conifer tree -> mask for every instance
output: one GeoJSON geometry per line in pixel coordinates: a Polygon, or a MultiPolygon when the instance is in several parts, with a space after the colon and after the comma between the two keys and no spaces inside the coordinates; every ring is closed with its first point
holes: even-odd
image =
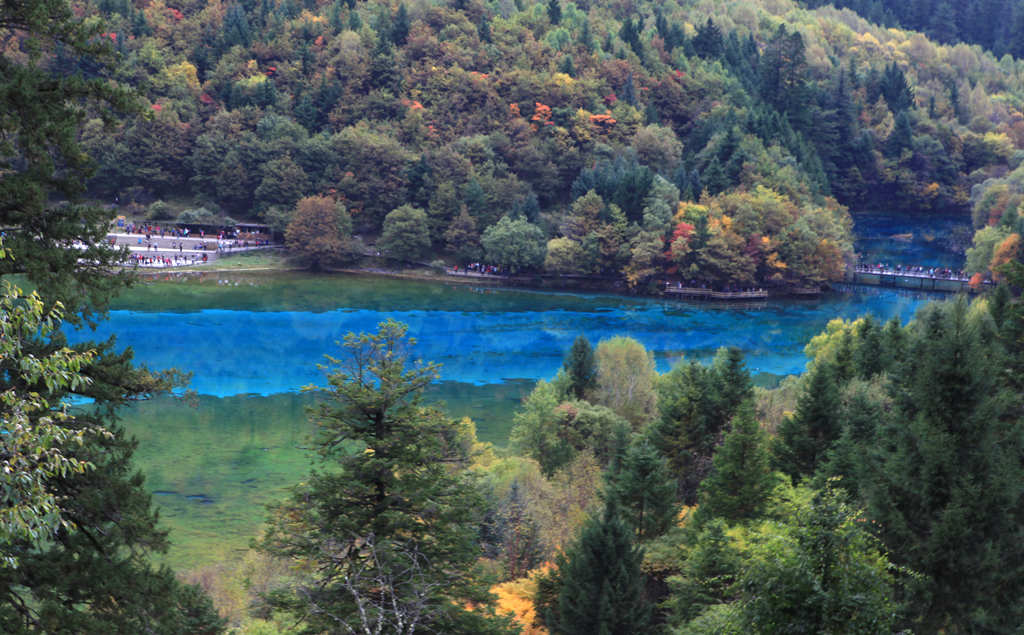
{"type": "Polygon", "coordinates": [[[7,2],[0,5],[0,34],[16,42],[21,53],[0,55],[0,149],[0,233],[4,234],[4,246],[11,257],[0,260],[0,275],[25,274],[49,305],[62,301],[66,319],[74,320],[79,312],[102,311],[114,293],[126,284],[129,275],[112,275],[109,271],[125,257],[123,252],[113,249],[103,240],[114,213],[98,206],[83,204],[80,198],[94,167],[78,143],[81,124],[87,108],[108,125],[120,114],[139,111],[133,94],[105,78],[96,77],[113,61],[107,38],[99,38],[101,22],[77,20],[66,0],[38,0],[30,2],[7,2]],[[44,53],[57,50],[76,63],[88,58],[94,72],[87,75],[49,64],[44,53]],[[66,246],[76,240],[87,246],[85,250],[69,250],[66,246]]]}
{"type": "Polygon", "coordinates": [[[562,12],[560,2],[560,0],[549,0],[547,7],[547,12],[551,25],[557,25],[561,22],[562,12]]]}
{"type": "Polygon", "coordinates": [[[483,507],[478,489],[462,468],[466,461],[457,442],[458,427],[438,410],[422,405],[422,390],[437,377],[436,365],[413,363],[405,325],[390,320],[380,324],[377,334],[346,335],[343,359],[328,358],[336,367],[328,376],[330,398],[312,411],[319,428],[317,450],[323,465],[278,508],[259,547],[272,555],[314,565],[287,587],[267,595],[268,604],[304,620],[308,631],[411,632],[424,629],[445,632],[505,632],[505,624],[485,611],[490,596],[473,572],[478,553],[476,525],[483,507]],[[479,603],[475,611],[466,610],[467,603],[479,603]]]}
{"type": "Polygon", "coordinates": [[[752,402],[745,402],[732,421],[732,425],[722,444],[714,454],[712,471],[701,485],[699,498],[700,506],[698,512],[701,518],[719,518],[731,523],[758,518],[764,510],[776,482],[771,466],[771,457],[766,434],[755,419],[752,402]]]}
{"type": "Polygon", "coordinates": [[[552,632],[567,635],[623,635],[646,632],[651,618],[651,608],[644,592],[644,575],[641,569],[643,550],[633,545],[631,529],[622,521],[614,505],[608,505],[601,517],[592,519],[583,527],[577,540],[558,561],[559,592],[556,609],[545,621],[552,632]]]}
{"type": "Polygon", "coordinates": [[[92,166],[77,142],[85,112],[112,124],[116,113],[138,111],[131,95],[104,77],[110,53],[99,36],[102,23],[78,20],[65,0],[0,3],[0,31],[21,53],[0,55],[0,161],[6,167],[0,175],[0,277],[13,273],[25,274],[39,294],[21,294],[5,283],[0,296],[0,452],[3,456],[5,513],[0,516],[0,630],[6,633],[47,632],[120,633],[217,633],[224,625],[201,590],[181,584],[170,570],[152,566],[148,559],[168,545],[140,476],[130,464],[135,442],[117,425],[117,408],[176,385],[170,378],[131,367],[131,354],[113,352],[113,341],[68,347],[59,325],[103,314],[110,299],[130,277],[109,272],[124,256],[103,242],[113,215],[111,210],[79,203],[92,166]],[[88,60],[90,78],[46,63],[46,53],[59,49],[76,64],[88,60]],[[71,412],[61,405],[73,399],[81,405],[71,412]],[[68,249],[73,240],[85,243],[85,250],[68,249]]]}
{"type": "Polygon", "coordinates": [[[717,409],[716,433],[722,429],[745,402],[753,398],[753,384],[745,363],[742,351],[736,346],[722,348],[717,351],[712,366],[712,377],[717,409]]]}
{"type": "Polygon", "coordinates": [[[857,342],[853,361],[857,376],[863,379],[869,379],[883,370],[882,332],[873,316],[869,314],[863,320],[857,330],[857,342]]]}
{"type": "Polygon", "coordinates": [[[839,416],[840,399],[834,370],[830,364],[818,362],[805,380],[805,386],[799,398],[795,413],[783,420],[773,446],[775,466],[795,480],[813,475],[818,464],[825,458],[825,454],[840,435],[839,416]]]}
{"type": "Polygon", "coordinates": [[[597,386],[597,365],[593,349],[588,339],[583,335],[579,335],[574,341],[563,363],[563,367],[569,380],[568,392],[576,399],[583,400],[597,386]]]}
{"type": "Polygon", "coordinates": [[[658,407],[659,417],[652,425],[649,433],[653,444],[668,461],[670,472],[677,480],[677,495],[684,504],[695,504],[699,484],[711,467],[711,458],[716,442],[711,382],[708,378],[710,372],[696,361],[688,363],[680,363],[658,380],[658,407]]]}
{"type": "Polygon", "coordinates": [[[875,438],[875,456],[870,470],[859,485],[871,517],[894,562],[920,573],[926,581],[923,596],[913,598],[914,629],[923,632],[1012,632],[1024,619],[1024,529],[1024,437],[1019,414],[1011,409],[1012,400],[994,364],[1001,358],[996,346],[981,339],[979,322],[988,315],[971,315],[963,298],[950,303],[929,305],[914,320],[901,370],[893,375],[892,390],[897,409],[891,421],[880,427],[875,438]]]}
{"type": "Polygon", "coordinates": [[[643,541],[658,537],[671,528],[678,512],[675,496],[676,484],[668,470],[667,463],[654,446],[646,439],[631,443],[620,460],[615,462],[609,470],[605,496],[620,512],[622,519],[633,528],[637,539],[643,541]]]}
{"type": "Polygon", "coordinates": [[[396,14],[392,22],[389,35],[392,43],[396,46],[403,46],[406,42],[410,29],[410,20],[406,6],[404,2],[399,4],[396,14]]]}

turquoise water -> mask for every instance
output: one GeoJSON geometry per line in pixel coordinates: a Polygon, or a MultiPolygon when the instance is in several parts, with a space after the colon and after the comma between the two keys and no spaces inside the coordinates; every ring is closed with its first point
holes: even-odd
{"type": "Polygon", "coordinates": [[[854,318],[870,311],[883,320],[895,315],[906,321],[927,297],[871,287],[809,300],[772,300],[755,307],[735,308],[725,304],[686,304],[678,301],[603,295],[495,289],[349,276],[286,276],[234,278],[230,287],[209,279],[153,284],[128,294],[92,337],[116,334],[121,344],[133,347],[137,360],[153,368],[175,367],[194,373],[192,388],[200,394],[224,397],[239,394],[268,395],[292,391],[323,379],[317,365],[347,332],[372,331],[380,321],[390,317],[408,324],[421,358],[442,364],[442,380],[473,385],[499,384],[515,379],[534,380],[553,376],[576,335],[585,334],[593,343],[617,335],[631,335],[652,351],[662,372],[683,356],[706,360],[722,345],[742,348],[752,372],[779,375],[798,373],[804,369],[803,345],[833,317],[854,318]],[[191,310],[190,304],[204,304],[207,308],[191,310]],[[159,295],[162,307],[150,300],[159,295]]]}
{"type": "Polygon", "coordinates": [[[803,346],[834,317],[854,318],[870,311],[883,320],[896,316],[906,322],[930,296],[868,286],[809,300],[771,300],[755,306],[736,307],[618,296],[485,288],[355,276],[221,274],[181,277],[143,284],[125,294],[96,332],[71,334],[73,339],[117,336],[121,345],[133,347],[138,362],[155,369],[174,367],[193,373],[191,388],[199,394],[198,404],[165,396],[124,410],[125,426],[140,440],[136,457],[172,534],[173,547],[167,561],[182,570],[235,557],[257,533],[267,505],[308,474],[310,427],[303,412],[314,396],[299,391],[304,385],[324,383],[317,366],[347,332],[374,330],[377,323],[389,317],[408,323],[422,359],[442,363],[442,380],[430,389],[429,400],[443,402],[452,416],[473,418],[482,440],[505,446],[515,408],[537,379],[553,377],[576,335],[583,333],[594,343],[619,334],[635,337],[653,352],[660,372],[682,357],[707,360],[719,346],[736,345],[746,352],[748,367],[763,381],[804,370],[803,346]]]}
{"type": "Polygon", "coordinates": [[[911,265],[919,265],[927,267],[949,267],[955,269],[963,268],[965,254],[952,251],[950,237],[958,231],[969,237],[973,232],[969,215],[932,214],[895,217],[891,214],[863,212],[852,214],[856,237],[855,248],[862,262],[911,265]]]}

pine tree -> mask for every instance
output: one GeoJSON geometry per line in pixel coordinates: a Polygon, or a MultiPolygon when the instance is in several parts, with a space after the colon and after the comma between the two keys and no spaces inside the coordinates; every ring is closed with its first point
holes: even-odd
{"type": "Polygon", "coordinates": [[[396,46],[402,46],[406,43],[410,29],[410,20],[407,9],[404,3],[400,3],[392,22],[389,35],[392,43],[396,46]]]}
{"type": "Polygon", "coordinates": [[[720,348],[716,353],[712,366],[711,380],[716,404],[716,416],[715,433],[723,429],[742,406],[746,402],[754,397],[752,380],[746,367],[742,351],[736,346],[720,348]]]}
{"type": "Polygon", "coordinates": [[[925,577],[924,595],[913,598],[914,629],[923,632],[1012,632],[1024,619],[1019,598],[1024,597],[1024,491],[1024,429],[1004,380],[995,368],[1001,357],[997,347],[980,336],[985,316],[971,315],[963,298],[950,303],[929,305],[915,318],[900,371],[892,375],[892,391],[896,406],[892,420],[879,428],[874,441],[874,461],[859,487],[873,521],[895,564],[906,566],[925,577]]]}
{"type": "Polygon", "coordinates": [[[767,436],[755,419],[752,402],[747,401],[732,420],[732,425],[722,444],[713,455],[713,472],[701,483],[698,513],[701,519],[719,518],[731,524],[760,517],[776,484],[775,476],[772,471],[767,436]]]}
{"type": "Polygon", "coordinates": [[[805,385],[799,398],[795,413],[783,420],[773,446],[775,466],[795,480],[813,475],[819,463],[824,460],[825,454],[840,435],[839,416],[840,402],[834,369],[827,363],[818,361],[805,379],[805,385]]]}
{"type": "Polygon", "coordinates": [[[0,177],[0,226],[9,258],[0,259],[0,276],[23,273],[48,303],[63,302],[66,319],[75,320],[80,311],[102,310],[115,292],[126,284],[129,276],[109,273],[125,258],[121,250],[111,249],[104,239],[114,213],[108,209],[81,203],[86,183],[94,169],[78,142],[85,109],[107,122],[113,122],[117,113],[138,113],[139,105],[132,94],[104,77],[85,79],[81,73],[65,73],[66,69],[52,66],[39,51],[61,50],[67,59],[86,60],[98,71],[105,73],[114,60],[106,38],[100,38],[101,22],[77,20],[66,0],[40,0],[0,4],[0,22],[8,34],[19,33],[19,55],[0,55],[0,138],[0,163],[6,167],[0,177]],[[88,246],[86,250],[71,252],[66,247],[76,241],[88,246]]]}
{"type": "Polygon", "coordinates": [[[882,365],[883,369],[891,373],[897,370],[898,365],[902,362],[905,356],[905,342],[906,336],[902,326],[898,317],[894,317],[887,322],[882,332],[882,365]]]}
{"type": "Polygon", "coordinates": [[[616,509],[609,504],[601,517],[592,519],[583,527],[577,540],[558,561],[559,592],[556,610],[546,623],[552,632],[568,635],[623,635],[646,632],[651,618],[651,607],[644,594],[644,575],[641,569],[643,551],[632,543],[631,531],[621,519],[616,509]]]}
{"type": "Polygon", "coordinates": [[[898,158],[902,152],[913,148],[913,126],[910,118],[905,110],[899,112],[896,117],[894,127],[887,140],[885,149],[887,156],[898,158]]]}
{"type": "Polygon", "coordinates": [[[547,13],[551,24],[556,25],[560,24],[562,15],[560,0],[549,0],[547,7],[547,13]]]}
{"type": "Polygon", "coordinates": [[[678,364],[658,381],[658,417],[652,426],[649,434],[654,445],[668,461],[671,474],[677,479],[677,496],[685,504],[691,505],[695,503],[699,484],[711,469],[711,457],[719,439],[715,416],[716,402],[709,377],[710,371],[696,362],[678,364]]]}
{"type": "Polygon", "coordinates": [[[697,55],[705,59],[711,59],[719,57],[723,51],[724,41],[720,30],[718,26],[714,24],[713,20],[709,17],[704,25],[698,27],[696,35],[693,39],[693,47],[697,55]]]}
{"type": "Polygon", "coordinates": [[[44,52],[60,47],[69,59],[88,60],[94,77],[112,60],[98,21],[79,22],[65,0],[37,0],[0,4],[0,25],[16,34],[23,56],[0,55],[0,162],[7,167],[0,177],[0,276],[24,273],[39,295],[9,294],[6,279],[0,298],[0,421],[5,500],[0,533],[0,632],[112,632],[215,633],[224,629],[208,598],[196,588],[180,584],[170,570],[151,566],[149,557],[166,549],[166,534],[157,527],[149,496],[130,461],[135,445],[117,424],[116,411],[127,403],[168,389],[176,383],[131,366],[131,353],[114,353],[112,341],[68,347],[59,326],[102,314],[111,298],[130,277],[109,272],[124,256],[104,242],[113,211],[79,203],[92,167],[78,143],[84,112],[112,123],[115,112],[138,113],[133,96],[110,81],[108,76],[93,80],[46,64],[44,52]],[[19,486],[27,485],[40,499],[29,503],[55,524],[39,523],[19,505],[19,486]],[[16,330],[28,313],[47,320],[21,338],[16,330]],[[29,531],[10,531],[11,510],[19,523],[30,523],[29,531]],[[80,405],[70,413],[59,405],[74,400],[80,405]],[[67,248],[74,240],[89,246],[83,251],[67,248]],[[53,358],[66,361],[64,369],[52,364],[53,358]]]}
{"type": "Polygon", "coordinates": [[[854,337],[850,330],[845,327],[840,337],[833,366],[835,380],[840,386],[853,377],[856,371],[854,363],[855,350],[854,349],[854,337]]]}
{"type": "Polygon", "coordinates": [[[579,335],[574,341],[563,362],[563,367],[569,380],[568,392],[576,399],[583,400],[587,398],[588,393],[595,389],[597,384],[597,365],[593,349],[588,339],[583,335],[579,335]]]}
{"type": "Polygon", "coordinates": [[[660,536],[673,526],[678,510],[675,500],[676,484],[668,469],[667,462],[647,440],[631,443],[620,461],[613,465],[607,476],[606,497],[619,510],[624,521],[633,528],[637,539],[644,541],[660,536]]]}
{"type": "Polygon", "coordinates": [[[858,328],[856,337],[857,341],[853,361],[857,376],[863,379],[868,379],[883,371],[882,333],[875,319],[869,314],[863,320],[858,328]]]}
{"type": "Polygon", "coordinates": [[[291,585],[267,596],[269,605],[305,620],[307,629],[318,632],[351,629],[409,633],[421,629],[449,632],[505,632],[504,624],[485,611],[490,596],[473,572],[478,552],[475,527],[483,507],[478,489],[462,468],[466,460],[457,441],[458,427],[438,410],[422,405],[422,391],[437,375],[435,365],[413,364],[405,325],[386,320],[375,334],[347,335],[343,359],[329,359],[336,367],[328,376],[330,398],[312,411],[319,428],[317,450],[323,465],[276,510],[259,548],[270,554],[309,564],[291,585]],[[477,610],[465,610],[466,603],[477,603],[477,610]]]}

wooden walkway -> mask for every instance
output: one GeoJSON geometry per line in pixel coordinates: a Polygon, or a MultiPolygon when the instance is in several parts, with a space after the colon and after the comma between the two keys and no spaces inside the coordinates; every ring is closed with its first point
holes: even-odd
{"type": "Polygon", "coordinates": [[[703,298],[717,300],[741,300],[764,299],[768,298],[768,291],[763,289],[752,290],[748,291],[717,291],[710,289],[690,287],[666,287],[664,291],[666,294],[692,298],[703,298]]]}

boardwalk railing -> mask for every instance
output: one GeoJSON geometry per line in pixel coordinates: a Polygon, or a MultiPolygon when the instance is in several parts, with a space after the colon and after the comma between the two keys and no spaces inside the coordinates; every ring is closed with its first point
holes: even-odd
{"type": "Polygon", "coordinates": [[[768,297],[768,290],[761,289],[742,291],[718,291],[704,288],[686,287],[666,287],[664,291],[668,294],[686,297],[695,297],[719,300],[735,300],[764,299],[768,297]]]}

